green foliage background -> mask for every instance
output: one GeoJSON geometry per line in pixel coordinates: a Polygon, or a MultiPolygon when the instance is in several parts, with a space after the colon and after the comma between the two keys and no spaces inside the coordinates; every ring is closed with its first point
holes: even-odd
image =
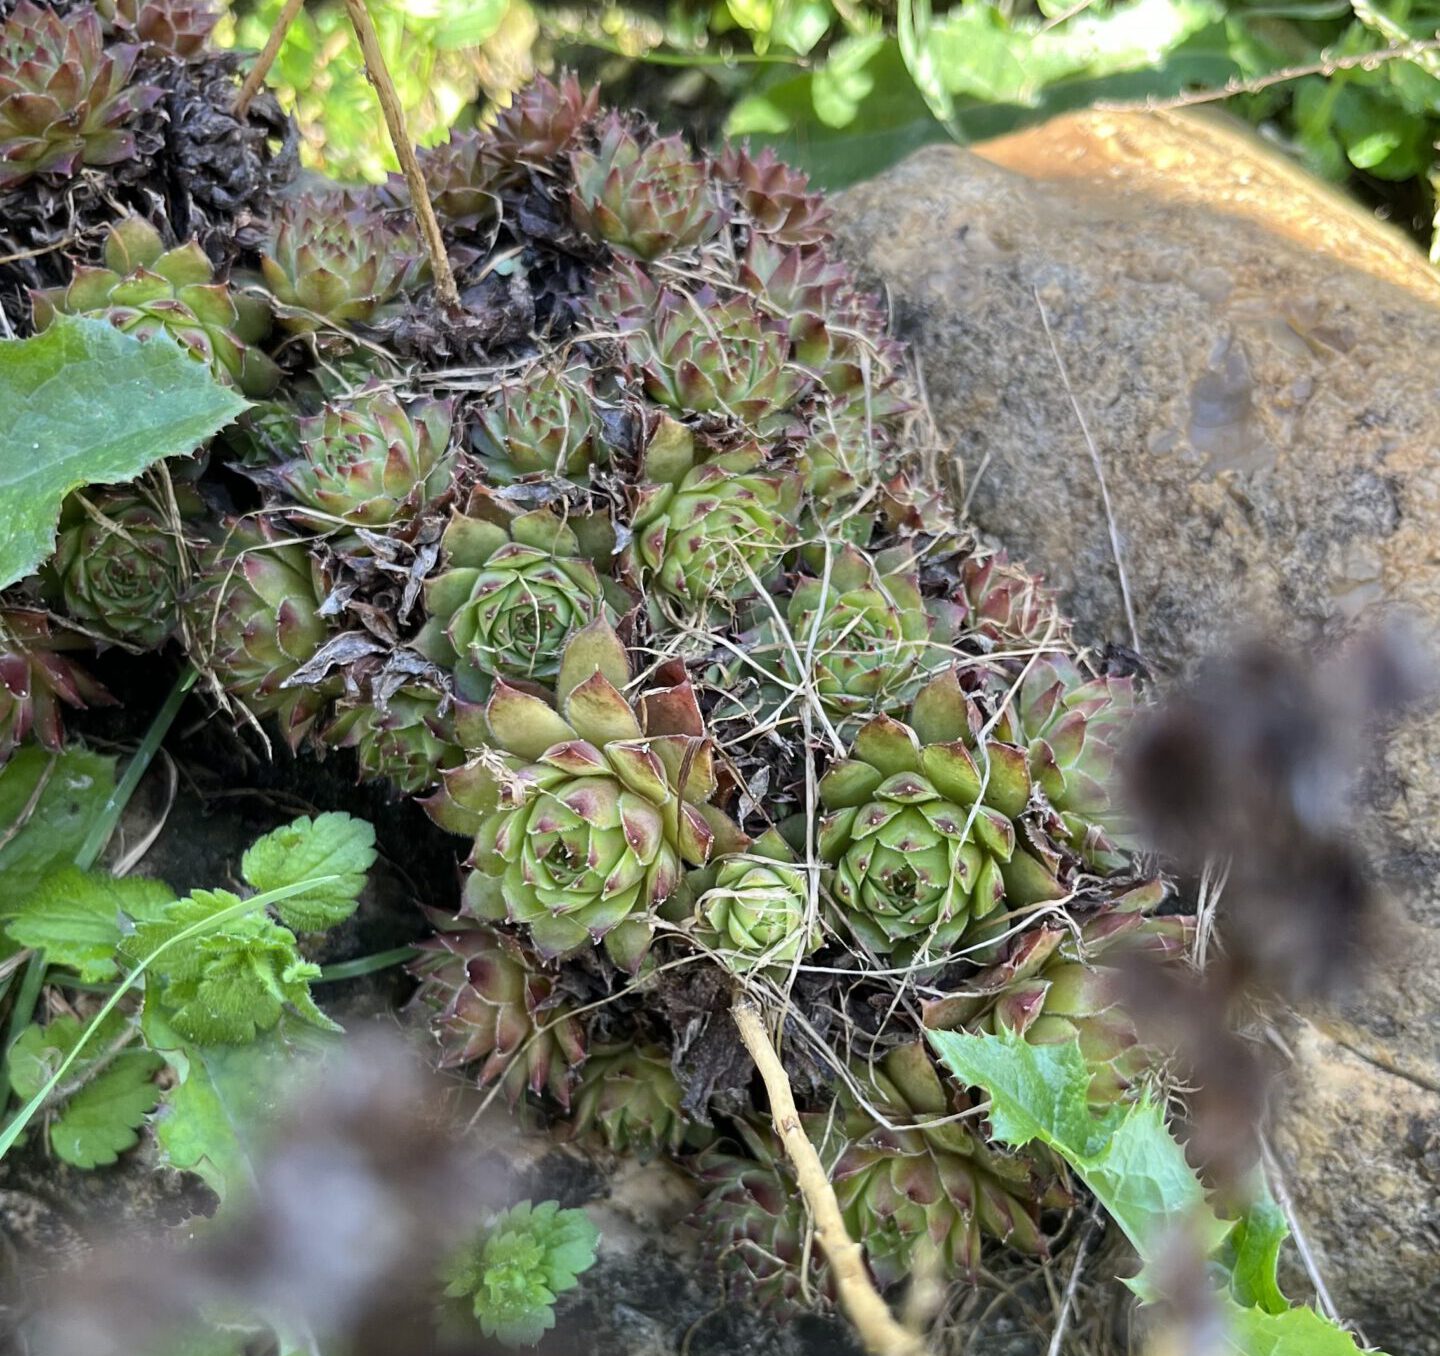
{"type": "MultiPolygon", "coordinates": [[[[529,0],[371,0],[382,42],[420,142],[442,141],[449,127],[483,119],[535,71],[570,65],[605,85],[612,102],[642,106],[663,123],[713,138],[725,132],[771,143],[832,188],[872,175],[927,141],[982,139],[1097,100],[1139,101],[1239,83],[1248,90],[1279,72],[1328,68],[1231,96],[1223,104],[1326,180],[1341,183],[1427,243],[1434,233],[1437,140],[1440,134],[1440,0],[968,0],[932,7],[931,0],[677,0],[667,6],[533,3],[529,0]],[[1363,66],[1327,68],[1366,55],[1380,58],[1363,66]]],[[[273,80],[302,122],[307,163],[343,178],[377,179],[394,167],[340,0],[320,0],[308,7],[283,49],[273,80]]],[[[228,42],[259,48],[283,0],[237,0],[226,26],[228,42]]]]}

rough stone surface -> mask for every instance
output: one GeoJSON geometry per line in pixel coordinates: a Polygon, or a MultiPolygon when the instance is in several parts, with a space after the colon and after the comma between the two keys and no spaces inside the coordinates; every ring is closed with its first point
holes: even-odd
{"type": "MultiPolygon", "coordinates": [[[[1249,624],[1312,645],[1389,606],[1440,617],[1440,289],[1435,273],[1399,238],[1283,168],[1255,143],[1215,122],[1163,115],[1078,115],[972,152],[934,147],[839,199],[839,224],[852,258],[889,291],[901,333],[915,345],[938,429],[951,444],[972,519],[1056,584],[1084,639],[1137,644],[1158,671],[1178,671],[1249,624]],[[1133,601],[1137,636],[1132,638],[1120,591],[1112,523],[1133,601]],[[1110,490],[1107,515],[1096,460],[1110,490]]],[[[1283,1108],[1285,1168],[1320,1265],[1343,1311],[1363,1321],[1369,1338],[1408,1356],[1440,1354],[1440,1237],[1431,1143],[1440,1109],[1440,720],[1416,721],[1392,743],[1378,791],[1377,833],[1397,901],[1378,980],[1338,1012],[1315,1015],[1283,1108]]]]}

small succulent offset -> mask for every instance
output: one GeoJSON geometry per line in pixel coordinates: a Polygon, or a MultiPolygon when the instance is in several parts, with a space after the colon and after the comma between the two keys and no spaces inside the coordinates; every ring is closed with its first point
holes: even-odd
{"type": "Polygon", "coordinates": [[[715,759],[692,686],[682,669],[659,673],[634,705],[622,693],[632,680],[627,654],[614,630],[602,618],[576,632],[562,655],[553,702],[500,681],[483,709],[483,728],[460,738],[483,752],[444,776],[443,789],[426,804],[440,826],[476,839],[464,894],[464,909],[478,920],[522,924],[541,957],[556,958],[602,941],[614,964],[634,972],[650,948],[658,909],[681,890],[687,866],[703,866],[712,854],[741,850],[748,840],[712,802],[719,787],[715,759]]]}
{"type": "Polygon", "coordinates": [[[161,87],[133,78],[141,49],[123,44],[104,45],[100,16],[86,5],[69,17],[22,0],[0,28],[0,191],[38,175],[66,179],[85,166],[110,166],[137,155],[131,123],[163,98],[161,87]]]}
{"type": "Polygon", "coordinates": [[[730,971],[743,975],[755,970],[783,972],[822,943],[822,935],[811,909],[811,891],[807,874],[779,833],[771,829],[746,852],[723,857],[693,879],[694,888],[699,892],[692,935],[730,971]]]}
{"type": "MultiPolygon", "coordinates": [[[[140,649],[158,649],[177,627],[179,602],[184,581],[186,549],[182,536],[184,526],[136,491],[130,488],[73,496],[62,513],[56,552],[45,573],[48,591],[66,615],[97,634],[140,649]]],[[[194,512],[198,506],[182,485],[177,490],[194,512]]]]}
{"type": "Polygon", "coordinates": [[[485,495],[476,495],[464,513],[453,516],[442,538],[443,569],[426,583],[424,598],[427,621],[416,643],[420,651],[453,673],[458,692],[472,701],[487,697],[496,679],[546,681],[558,674],[564,647],[574,633],[592,621],[611,615],[602,581],[594,565],[584,557],[576,532],[558,515],[547,508],[516,515],[485,495]]]}
{"type": "Polygon", "coordinates": [[[19,745],[32,740],[50,752],[58,752],[64,745],[62,706],[81,711],[88,706],[114,704],[109,692],[70,657],[70,653],[88,648],[82,636],[53,628],[45,612],[21,607],[0,607],[0,765],[4,764],[19,745]]]}
{"type": "Polygon", "coordinates": [[[635,133],[626,119],[614,113],[600,125],[596,147],[571,153],[574,186],[571,196],[571,209],[580,228],[623,252],[648,260],[704,242],[717,234],[726,219],[707,166],[695,160],[679,135],[646,141],[635,133]]]}
{"type": "Polygon", "coordinates": [[[595,1263],[600,1234],[582,1210],[561,1210],[556,1200],[535,1205],[526,1200],[497,1215],[473,1242],[458,1253],[444,1268],[445,1297],[467,1301],[484,1334],[512,1346],[535,1345],[555,1323],[554,1306],[558,1296],[578,1285],[580,1276],[595,1263]]]}
{"type": "Polygon", "coordinates": [[[582,478],[590,467],[605,462],[605,446],[598,430],[589,379],[582,369],[554,370],[528,376],[524,381],[502,384],[471,429],[472,446],[496,484],[504,485],[525,477],[544,476],[582,478]]]}
{"type": "Polygon", "coordinates": [[[681,1107],[682,1092],[663,1047],[647,1044],[613,1046],[593,1051],[582,1072],[575,1099],[571,1135],[578,1137],[594,1131],[611,1151],[632,1154],[644,1163],[662,1152],[677,1153],[685,1138],[688,1123],[681,1107]]]}
{"type": "Polygon", "coordinates": [[[696,446],[687,428],[666,420],[655,434],[646,455],[633,518],[633,558],[643,580],[695,612],[724,608],[754,597],[797,539],[795,519],[801,496],[801,481],[793,471],[767,468],[765,450],[756,445],[698,460],[696,446]]]}
{"type": "Polygon", "coordinates": [[[290,499],[313,512],[292,514],[302,525],[321,531],[343,525],[373,529],[402,525],[420,510],[445,495],[451,488],[458,453],[450,440],[451,403],[423,398],[407,408],[383,387],[364,390],[344,403],[327,404],[321,414],[299,420],[299,438],[304,455],[275,469],[274,480],[290,499]]]}
{"type": "Polygon", "coordinates": [[[260,261],[264,281],[280,305],[277,312],[280,325],[295,333],[309,333],[326,324],[339,327],[376,323],[392,313],[399,300],[428,277],[429,265],[417,232],[404,218],[383,213],[375,203],[347,190],[304,193],[286,201],[260,261]]]}
{"type": "Polygon", "coordinates": [[[164,333],[210,367],[216,377],[234,385],[249,397],[269,394],[279,379],[279,369],[259,345],[270,331],[270,310],[264,300],[216,281],[214,266],[196,241],[166,250],[156,228],[140,217],[129,217],[114,227],[105,241],[105,268],[78,265],[67,287],[38,292],[32,297],[36,330],[47,328],[56,313],[89,315],[106,319],[118,329],[144,339],[164,333]]]}

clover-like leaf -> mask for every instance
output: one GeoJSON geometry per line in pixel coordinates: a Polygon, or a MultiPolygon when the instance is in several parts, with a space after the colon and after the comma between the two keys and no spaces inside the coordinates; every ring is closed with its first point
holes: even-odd
{"type": "Polygon", "coordinates": [[[139,921],[160,916],[166,905],[175,899],[175,892],[162,881],[141,877],[118,877],[68,866],[48,875],[15,911],[4,930],[19,945],[45,950],[47,962],[76,970],[85,982],[103,982],[114,978],[118,971],[115,954],[122,938],[121,917],[139,921]]]}
{"type": "Polygon", "coordinates": [[[215,380],[209,369],[163,335],[142,341],[97,319],[60,315],[44,332],[29,339],[0,342],[0,408],[6,413],[0,429],[0,588],[34,571],[52,550],[61,502],[72,490],[88,484],[126,482],[166,456],[187,454],[244,410],[248,402],[215,380]]]}
{"type": "Polygon", "coordinates": [[[275,906],[286,925],[299,931],[315,931],[331,927],[353,915],[369,869],[376,859],[374,829],[369,823],[341,812],[328,812],[313,818],[303,816],[259,838],[245,854],[242,863],[242,876],[256,891],[265,892],[317,878],[333,876],[334,880],[292,896],[275,906]]]}

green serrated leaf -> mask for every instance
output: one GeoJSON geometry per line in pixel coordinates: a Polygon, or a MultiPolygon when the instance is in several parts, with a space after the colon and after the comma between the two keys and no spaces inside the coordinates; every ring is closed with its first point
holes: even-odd
{"type": "Polygon", "coordinates": [[[247,401],[215,380],[209,369],[163,335],[142,341],[96,319],[61,315],[42,333],[26,340],[0,341],[0,408],[6,413],[0,428],[0,588],[33,572],[52,551],[61,502],[72,490],[88,484],[128,481],[162,458],[189,453],[247,407],[247,401]]]}
{"type": "MultiPolygon", "coordinates": [[[[62,1160],[84,1170],[111,1163],[138,1141],[138,1129],[161,1096],[153,1080],[164,1061],[150,1052],[137,1049],[112,1054],[113,1048],[125,1035],[129,1022],[113,1013],[96,1030],[84,1056],[73,1065],[72,1080],[80,1086],[49,1118],[50,1149],[62,1160]],[[96,1073],[97,1061],[107,1061],[96,1073]]],[[[25,1029],[10,1048],[9,1061],[11,1084],[21,1099],[28,1099],[44,1087],[59,1064],[77,1045],[86,1027],[77,1017],[59,1017],[43,1027],[35,1023],[25,1029]]]]}
{"type": "MultiPolygon", "coordinates": [[[[308,985],[321,974],[318,966],[301,958],[294,934],[258,909],[228,919],[224,923],[172,946],[153,970],[170,1023],[183,1038],[200,1044],[248,1042],[277,1024],[288,1007],[312,1025],[337,1032],[340,1028],[317,1008],[308,985]]],[[[229,892],[201,890],[167,905],[162,918],[140,923],[121,943],[120,952],[135,963],[215,915],[239,908],[243,901],[229,892]]]]}
{"type": "Polygon", "coordinates": [[[1234,1289],[1215,1293],[1214,1304],[1223,1321],[1217,1348],[1235,1356],[1359,1356],[1354,1338],[1307,1307],[1288,1308],[1274,1281],[1275,1258],[1286,1227],[1265,1208],[1266,1196],[1240,1226],[1230,1226],[1216,1218],[1157,1104],[1145,1100],[1095,1117],[1086,1106],[1090,1076],[1077,1043],[1035,1047],[1008,1029],[994,1035],[927,1031],[927,1037],[947,1068],[968,1085],[982,1086],[991,1098],[989,1113],[994,1136],[1018,1147],[1037,1139],[1063,1156],[1128,1236],[1146,1270],[1130,1285],[1146,1300],[1160,1297],[1146,1277],[1170,1247],[1178,1229],[1188,1229],[1207,1256],[1225,1243],[1238,1264],[1234,1289]],[[1236,1299],[1253,1298],[1259,1307],[1246,1307],[1236,1299]]]}
{"type": "Polygon", "coordinates": [[[323,876],[337,876],[335,882],[292,896],[276,907],[285,924],[298,931],[314,931],[332,927],[353,914],[368,871],[376,859],[374,829],[368,822],[340,812],[329,812],[313,818],[303,816],[258,839],[245,854],[242,863],[243,878],[258,891],[263,892],[323,876]]]}
{"type": "Polygon", "coordinates": [[[72,745],[56,756],[36,746],[20,747],[0,770],[0,880],[0,917],[12,913],[55,869],[72,864],[91,826],[115,787],[115,760],[72,745]]]}
{"type": "Polygon", "coordinates": [[[104,982],[117,976],[115,952],[122,938],[121,915],[137,921],[155,917],[176,895],[164,882],[142,877],[117,878],[101,872],[85,872],[71,865],[53,873],[20,905],[4,929],[19,945],[43,949],[48,963],[75,969],[86,982],[104,982]]]}
{"type": "Polygon", "coordinates": [[[1280,1250],[1289,1233],[1289,1227],[1284,1214],[1262,1181],[1252,1202],[1227,1239],[1221,1255],[1230,1273],[1232,1294],[1243,1307],[1255,1306],[1271,1313],[1283,1313],[1291,1306],[1279,1287],[1277,1276],[1280,1250]]]}
{"type": "MultiPolygon", "coordinates": [[[[1164,1242],[1183,1229],[1191,1232],[1203,1256],[1222,1244],[1232,1226],[1219,1220],[1207,1202],[1202,1185],[1166,1126],[1162,1107],[1149,1100],[1110,1108],[1102,1118],[1093,1115],[1087,1101],[1091,1075],[1077,1044],[1033,1045],[1011,1030],[992,1035],[944,1032],[925,1033],[948,1069],[967,1084],[983,1086],[991,1098],[989,1117],[995,1137],[1019,1147],[1038,1139],[1066,1159],[1084,1179],[1148,1265],[1164,1242]]],[[[1144,1272],[1132,1286],[1144,1297],[1148,1284],[1144,1272]]]]}

